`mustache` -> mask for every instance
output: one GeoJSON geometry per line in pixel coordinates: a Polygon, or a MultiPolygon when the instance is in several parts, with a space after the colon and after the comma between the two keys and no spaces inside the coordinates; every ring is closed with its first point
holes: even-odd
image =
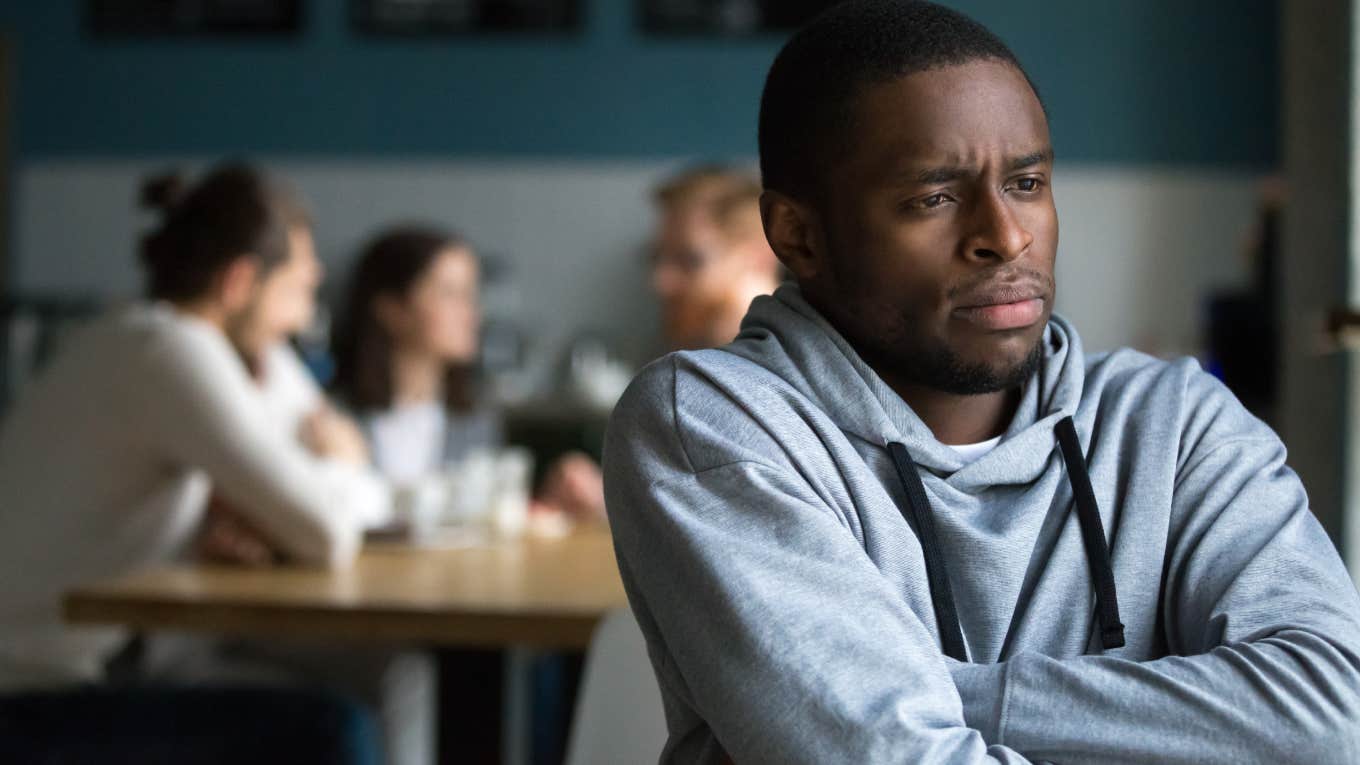
{"type": "Polygon", "coordinates": [[[1055,292],[1055,280],[1052,274],[1047,274],[1030,268],[1020,267],[1000,267],[994,270],[984,272],[969,280],[953,286],[947,292],[947,297],[951,300],[955,300],[961,296],[977,294],[1005,286],[1018,285],[1038,287],[1050,298],[1055,292]]]}

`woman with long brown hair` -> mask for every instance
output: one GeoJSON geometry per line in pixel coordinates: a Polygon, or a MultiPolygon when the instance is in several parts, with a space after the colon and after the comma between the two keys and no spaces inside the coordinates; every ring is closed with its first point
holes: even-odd
{"type": "MultiPolygon", "coordinates": [[[[400,225],[379,233],[361,252],[332,342],[337,368],[332,392],[361,419],[375,466],[396,484],[409,483],[458,461],[475,449],[499,446],[502,437],[499,417],[478,384],[475,372],[479,349],[479,262],[471,245],[457,234],[427,225],[400,225]]],[[[550,466],[534,500],[535,509],[563,512],[576,518],[603,518],[602,484],[597,465],[583,454],[569,454],[550,466]]]]}
{"type": "Polygon", "coordinates": [[[333,348],[337,366],[333,390],[341,402],[360,417],[370,441],[375,466],[395,483],[411,482],[465,456],[472,449],[500,444],[499,419],[480,399],[475,374],[480,316],[478,299],[479,261],[470,246],[458,235],[431,227],[408,225],[384,231],[364,248],[352,278],[350,290],[334,336],[333,348]]]}

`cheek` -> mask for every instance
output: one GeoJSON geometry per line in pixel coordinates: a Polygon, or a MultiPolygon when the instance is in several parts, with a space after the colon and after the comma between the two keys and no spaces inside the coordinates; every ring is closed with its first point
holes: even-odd
{"type": "Polygon", "coordinates": [[[1022,223],[1031,233],[1034,237],[1036,242],[1045,242],[1051,244],[1056,244],[1058,232],[1058,219],[1055,207],[1050,203],[1044,204],[1036,204],[1022,213],[1022,223]]]}
{"type": "Polygon", "coordinates": [[[293,274],[282,274],[267,285],[260,297],[258,308],[259,324],[263,330],[276,334],[292,334],[303,330],[311,320],[315,307],[315,292],[310,281],[293,274]]]}
{"type": "Polygon", "coordinates": [[[683,300],[694,290],[699,282],[701,271],[688,271],[680,269],[675,269],[663,286],[663,297],[673,300],[683,300]]]}
{"type": "Polygon", "coordinates": [[[943,220],[906,223],[886,215],[879,219],[863,221],[861,238],[844,251],[852,253],[850,273],[856,293],[882,311],[920,316],[929,315],[944,304],[950,280],[956,244],[943,220]]]}
{"type": "Polygon", "coordinates": [[[694,293],[697,298],[721,292],[730,286],[735,275],[726,261],[719,260],[707,264],[696,273],[691,284],[690,291],[694,293]]]}
{"type": "Polygon", "coordinates": [[[477,312],[469,307],[458,305],[437,305],[422,313],[422,332],[428,344],[445,352],[458,353],[468,353],[475,349],[478,320],[477,312]]]}
{"type": "Polygon", "coordinates": [[[274,324],[283,332],[291,334],[303,330],[311,320],[314,309],[314,297],[311,291],[306,289],[298,289],[290,292],[279,304],[274,317],[274,324]]]}
{"type": "Polygon", "coordinates": [[[651,283],[654,291],[664,298],[669,298],[683,288],[684,277],[678,268],[663,264],[654,266],[651,275],[651,283]]]}

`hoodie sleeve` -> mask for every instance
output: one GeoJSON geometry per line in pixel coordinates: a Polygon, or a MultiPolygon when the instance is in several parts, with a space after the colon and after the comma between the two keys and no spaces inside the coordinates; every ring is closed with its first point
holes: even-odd
{"type": "Polygon", "coordinates": [[[1002,743],[1030,757],[1066,762],[1279,762],[1352,763],[1360,761],[1360,598],[1331,542],[1311,512],[1300,480],[1285,464],[1285,448],[1268,428],[1253,418],[1217,382],[1198,381],[1205,406],[1192,416],[1183,437],[1189,445],[1177,471],[1163,593],[1163,617],[1169,657],[1141,663],[1103,655],[1064,660],[1024,653],[1001,665],[951,665],[969,719],[994,743],[1002,743]]]}
{"type": "Polygon", "coordinates": [[[671,737],[662,761],[719,762],[724,750],[736,762],[826,763],[831,762],[1026,762],[1012,751],[987,745],[980,733],[965,726],[959,697],[929,632],[876,569],[852,533],[791,466],[753,418],[715,390],[691,391],[689,406],[678,404],[673,361],[663,361],[643,373],[613,414],[604,463],[607,502],[621,571],[663,691],[671,737]]]}

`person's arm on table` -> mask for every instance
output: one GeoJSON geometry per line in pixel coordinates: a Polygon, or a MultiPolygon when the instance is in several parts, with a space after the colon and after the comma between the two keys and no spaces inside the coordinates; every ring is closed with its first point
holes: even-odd
{"type": "Polygon", "coordinates": [[[195,546],[196,558],[204,562],[252,567],[267,567],[279,562],[280,552],[261,534],[252,527],[224,500],[215,495],[210,498],[195,546]]]}
{"type": "Polygon", "coordinates": [[[273,545],[296,561],[335,567],[349,563],[358,551],[366,518],[379,512],[388,500],[386,489],[377,478],[351,466],[310,456],[300,444],[270,421],[252,388],[253,382],[240,370],[193,342],[167,341],[147,350],[148,384],[141,397],[142,425],[174,458],[203,469],[213,481],[214,491],[273,545]]]}

